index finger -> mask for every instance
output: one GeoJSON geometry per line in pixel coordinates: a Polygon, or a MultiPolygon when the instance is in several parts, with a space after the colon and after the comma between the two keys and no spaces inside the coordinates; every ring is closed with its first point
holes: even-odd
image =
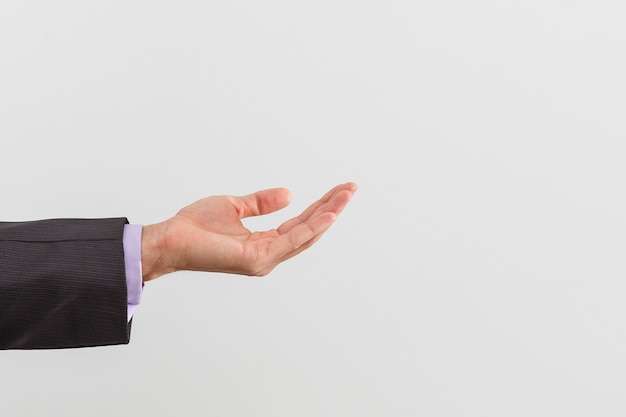
{"type": "Polygon", "coordinates": [[[334,187],[323,196],[323,197],[312,204],[304,211],[299,215],[285,222],[277,229],[280,234],[285,233],[297,225],[307,221],[309,219],[319,210],[325,205],[324,210],[332,212],[338,216],[350,200],[357,187],[355,183],[349,182],[347,183],[338,185],[334,187]],[[347,191],[347,193],[342,193],[343,191],[347,191]]]}

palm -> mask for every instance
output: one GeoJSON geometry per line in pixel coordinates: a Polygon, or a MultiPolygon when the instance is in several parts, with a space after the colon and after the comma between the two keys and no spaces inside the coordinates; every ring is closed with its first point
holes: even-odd
{"type": "Polygon", "coordinates": [[[168,225],[165,244],[168,250],[173,256],[170,262],[174,270],[181,269],[231,273],[262,276],[267,274],[279,263],[296,255],[315,243],[328,228],[349,201],[356,187],[352,182],[335,187],[298,216],[285,222],[276,229],[265,231],[250,232],[242,223],[243,218],[271,213],[289,205],[290,193],[282,188],[265,190],[242,197],[224,196],[208,197],[182,209],[177,215],[167,221],[168,225]]]}

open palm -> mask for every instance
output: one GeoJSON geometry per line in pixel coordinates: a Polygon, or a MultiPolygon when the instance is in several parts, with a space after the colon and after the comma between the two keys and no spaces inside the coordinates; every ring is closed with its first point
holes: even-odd
{"type": "Polygon", "coordinates": [[[178,270],[189,270],[230,273],[257,276],[266,275],[280,263],[298,254],[315,243],[330,226],[348,203],[356,189],[354,182],[336,186],[298,216],[286,221],[276,229],[252,232],[243,225],[242,219],[274,212],[288,205],[290,201],[290,192],[283,188],[267,189],[243,196],[213,196],[202,199],[182,209],[173,217],[162,223],[144,227],[145,239],[152,239],[144,264],[144,281],[149,280],[166,273],[178,270]]]}

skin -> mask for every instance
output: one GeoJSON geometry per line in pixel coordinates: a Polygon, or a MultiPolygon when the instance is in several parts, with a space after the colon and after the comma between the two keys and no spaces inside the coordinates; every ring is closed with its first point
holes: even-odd
{"type": "Polygon", "coordinates": [[[291,200],[290,192],[284,188],[267,189],[243,196],[213,196],[202,199],[182,209],[173,217],[160,223],[144,226],[142,237],[142,266],[144,283],[171,272],[186,270],[229,273],[252,276],[265,276],[279,264],[297,255],[311,246],[326,232],[351,199],[357,188],[356,184],[349,182],[334,187],[298,216],[286,221],[276,229],[252,232],[244,227],[241,220],[247,217],[258,216],[274,212],[287,206],[291,200]]]}

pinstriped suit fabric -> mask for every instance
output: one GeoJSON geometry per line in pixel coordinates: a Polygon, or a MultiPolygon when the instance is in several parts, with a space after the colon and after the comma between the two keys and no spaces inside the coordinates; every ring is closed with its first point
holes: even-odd
{"type": "Polygon", "coordinates": [[[125,218],[107,219],[60,219],[13,223],[0,222],[0,349],[34,349],[96,346],[129,343],[130,326],[127,322],[127,295],[123,246],[122,241],[125,218]]]}

